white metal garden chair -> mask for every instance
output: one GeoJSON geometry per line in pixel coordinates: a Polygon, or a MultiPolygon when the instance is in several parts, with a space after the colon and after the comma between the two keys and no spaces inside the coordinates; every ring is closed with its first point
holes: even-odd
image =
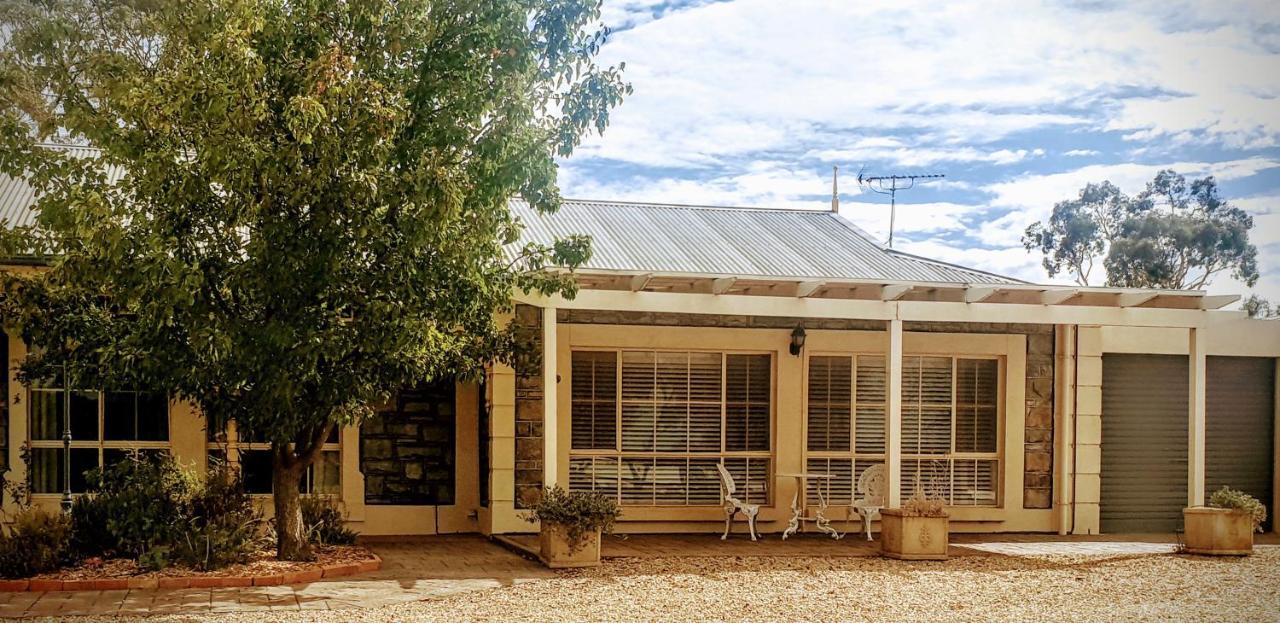
{"type": "Polygon", "coordinates": [[[851,509],[860,516],[866,540],[871,541],[871,522],[874,517],[879,515],[879,511],[884,507],[887,494],[887,481],[884,465],[878,464],[865,469],[857,480],[856,491],[857,497],[851,503],[851,509]]]}
{"type": "Polygon", "coordinates": [[[739,512],[743,513],[747,520],[751,541],[757,541],[756,520],[759,510],[759,505],[744,503],[736,497],[736,485],[732,476],[721,463],[716,465],[719,475],[723,491],[723,507],[726,514],[726,528],[721,540],[726,540],[730,533],[733,519],[739,512]]]}

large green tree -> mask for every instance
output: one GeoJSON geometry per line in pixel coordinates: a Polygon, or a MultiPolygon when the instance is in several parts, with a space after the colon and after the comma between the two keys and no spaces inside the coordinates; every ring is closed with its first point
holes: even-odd
{"type": "Polygon", "coordinates": [[[517,194],[545,213],[559,206],[555,158],[569,155],[587,132],[604,130],[608,113],[629,90],[617,69],[593,62],[607,33],[597,27],[599,0],[28,0],[0,3],[0,173],[26,177],[38,191],[35,226],[6,233],[8,251],[45,255],[50,269],[35,277],[7,276],[6,317],[38,351],[24,363],[24,374],[44,379],[64,369],[69,386],[148,388],[168,391],[195,402],[214,427],[232,420],[271,442],[279,557],[307,559],[298,503],[300,478],[333,427],[357,423],[400,387],[475,371],[486,359],[511,357],[515,339],[494,320],[515,291],[571,291],[573,284],[543,267],[577,265],[589,254],[588,241],[578,237],[511,251],[521,226],[507,206],[517,194]],[[91,145],[96,151],[48,148],[48,140],[91,145]]]}
{"type": "Polygon", "coordinates": [[[1050,276],[1067,273],[1080,285],[1090,285],[1104,268],[1108,286],[1173,289],[1199,289],[1208,285],[1215,276],[1225,271],[1251,287],[1259,278],[1255,246],[1248,240],[1253,219],[1244,211],[1221,198],[1213,176],[1190,181],[1169,169],[1159,172],[1140,194],[1131,197],[1109,182],[1086,185],[1077,198],[1056,203],[1048,223],[1037,222],[1027,229],[1022,240],[1028,250],[1044,253],[1043,265],[1050,276]]]}

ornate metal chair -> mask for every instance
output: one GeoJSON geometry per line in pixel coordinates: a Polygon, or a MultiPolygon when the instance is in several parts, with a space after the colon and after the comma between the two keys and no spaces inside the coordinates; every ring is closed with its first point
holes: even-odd
{"type": "Polygon", "coordinates": [[[857,480],[856,492],[860,497],[854,499],[851,504],[852,510],[860,516],[867,541],[871,541],[871,521],[884,506],[887,495],[887,480],[884,465],[878,464],[865,469],[857,480]]]}
{"type": "Polygon", "coordinates": [[[721,540],[726,540],[730,533],[733,519],[740,511],[746,517],[748,524],[751,541],[757,541],[756,520],[759,510],[759,505],[744,503],[736,497],[736,485],[732,476],[722,464],[716,464],[722,486],[724,502],[723,507],[726,514],[726,528],[721,540]]]}

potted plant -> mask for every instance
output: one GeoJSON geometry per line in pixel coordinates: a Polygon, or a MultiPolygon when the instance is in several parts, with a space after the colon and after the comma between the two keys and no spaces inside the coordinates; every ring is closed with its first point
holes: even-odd
{"type": "Polygon", "coordinates": [[[1252,553],[1254,532],[1259,531],[1266,518],[1266,508],[1260,501],[1245,493],[1225,487],[1211,494],[1208,507],[1192,507],[1184,509],[1184,527],[1185,549],[1187,553],[1210,555],[1247,555],[1252,553]]]}
{"type": "Polygon", "coordinates": [[[949,535],[949,520],[942,501],[928,499],[918,493],[900,507],[881,509],[881,549],[885,556],[902,560],[944,560],[948,558],[949,535]]]}
{"type": "Polygon", "coordinates": [[[615,500],[596,493],[574,492],[555,486],[546,489],[528,517],[529,521],[540,522],[540,557],[544,564],[551,568],[562,568],[595,566],[599,564],[601,535],[610,531],[620,512],[615,500]]]}

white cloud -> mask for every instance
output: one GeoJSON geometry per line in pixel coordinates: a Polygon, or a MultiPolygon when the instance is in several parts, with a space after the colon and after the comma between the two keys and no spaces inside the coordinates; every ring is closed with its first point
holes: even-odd
{"type": "Polygon", "coordinates": [[[988,163],[1002,165],[1017,163],[1031,157],[1043,155],[1043,149],[1000,149],[988,151],[970,147],[950,148],[906,147],[853,147],[848,149],[840,149],[813,151],[805,155],[826,161],[860,163],[871,161],[888,162],[908,167],[921,167],[943,162],[970,163],[988,163]]]}
{"type": "MultiPolygon", "coordinates": [[[[903,129],[927,134],[929,143],[909,142],[917,153],[885,151],[898,165],[923,165],[942,161],[1012,163],[1027,156],[981,147],[1015,133],[1048,126],[1087,127],[1120,131],[1137,140],[1215,141],[1230,146],[1255,148],[1280,143],[1279,58],[1266,25],[1278,22],[1276,3],[1145,3],[1066,5],[1004,1],[939,5],[929,0],[869,0],[862,2],[742,0],[701,4],[652,17],[654,10],[669,11],[668,3],[651,0],[606,1],[604,17],[635,26],[618,34],[603,50],[604,62],[626,61],[636,92],[615,114],[607,138],[589,140],[578,153],[650,165],[706,165],[761,151],[802,148],[821,152],[847,148],[831,144],[832,128],[895,136],[903,129]]],[[[909,145],[870,141],[847,149],[904,149],[909,145]]]]}
{"type": "Polygon", "coordinates": [[[1076,157],[1084,157],[1097,155],[1101,153],[1096,150],[1084,149],[1074,149],[1063,152],[1063,156],[1076,157]]]}

